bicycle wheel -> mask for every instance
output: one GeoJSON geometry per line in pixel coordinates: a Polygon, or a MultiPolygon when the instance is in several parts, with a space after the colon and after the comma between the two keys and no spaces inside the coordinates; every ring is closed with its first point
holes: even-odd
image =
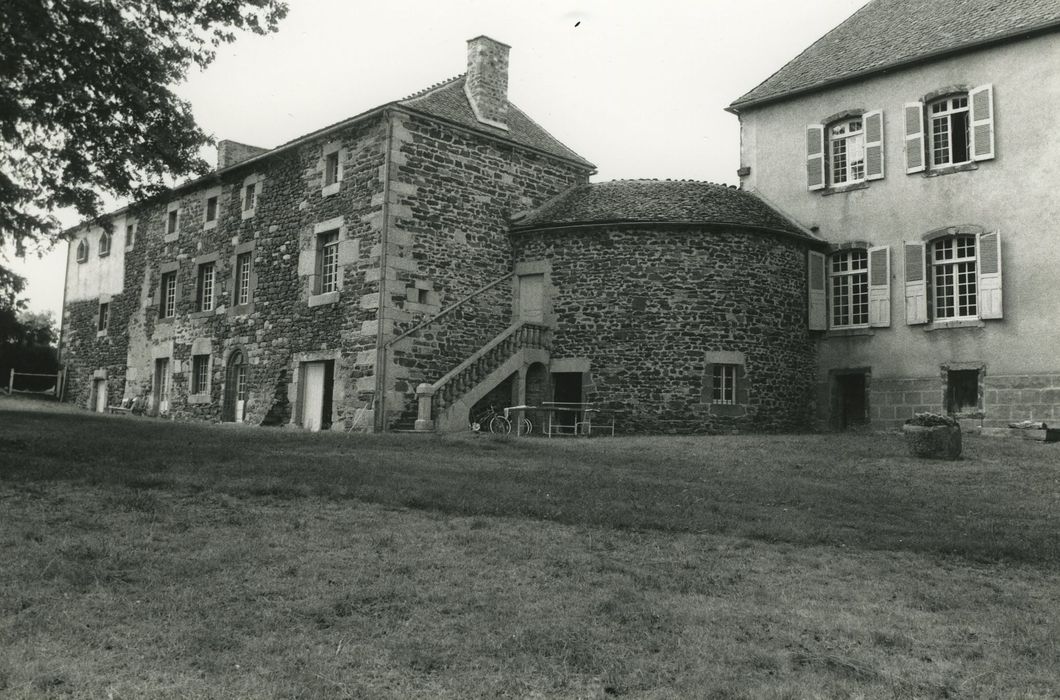
{"type": "Polygon", "coordinates": [[[522,435],[528,435],[532,433],[533,427],[532,421],[528,418],[523,417],[521,421],[522,435]]]}
{"type": "Polygon", "coordinates": [[[511,422],[499,414],[492,418],[489,423],[489,429],[491,433],[505,435],[511,432],[511,422]]]}

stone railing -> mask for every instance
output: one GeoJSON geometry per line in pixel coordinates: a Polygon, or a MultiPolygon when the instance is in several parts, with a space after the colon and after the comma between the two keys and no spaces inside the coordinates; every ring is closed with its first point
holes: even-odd
{"type": "Polygon", "coordinates": [[[418,414],[415,426],[417,430],[432,430],[434,425],[433,414],[444,410],[485,379],[494,371],[521,350],[531,348],[551,350],[551,336],[548,326],[520,321],[512,325],[440,379],[432,384],[420,384],[416,390],[418,401],[418,414]]]}

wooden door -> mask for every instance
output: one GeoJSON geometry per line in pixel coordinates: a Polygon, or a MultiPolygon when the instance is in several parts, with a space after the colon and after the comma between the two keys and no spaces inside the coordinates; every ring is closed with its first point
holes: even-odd
{"type": "Polygon", "coordinates": [[[108,396],[107,395],[107,383],[105,379],[97,379],[94,383],[95,411],[102,413],[106,412],[108,396]]]}
{"type": "Polygon", "coordinates": [[[304,374],[302,425],[306,430],[318,431],[323,427],[323,412],[325,400],[325,362],[308,362],[303,364],[304,374]]]}

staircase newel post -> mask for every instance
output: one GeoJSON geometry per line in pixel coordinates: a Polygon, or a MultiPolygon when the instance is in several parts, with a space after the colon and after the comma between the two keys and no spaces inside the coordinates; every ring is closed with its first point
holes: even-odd
{"type": "Polygon", "coordinates": [[[416,393],[418,401],[418,416],[413,428],[417,431],[434,431],[434,422],[432,418],[432,400],[436,390],[432,385],[426,383],[422,383],[416,387],[416,393]]]}

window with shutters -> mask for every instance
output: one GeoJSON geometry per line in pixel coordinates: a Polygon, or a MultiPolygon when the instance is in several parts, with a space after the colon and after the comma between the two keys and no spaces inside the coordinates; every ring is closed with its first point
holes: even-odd
{"type": "Polygon", "coordinates": [[[998,232],[984,232],[977,226],[949,227],[926,236],[927,242],[905,242],[906,313],[908,324],[932,323],[933,328],[957,325],[967,322],[1002,318],[1001,261],[1000,236],[998,232]]]}
{"type": "Polygon", "coordinates": [[[807,185],[809,190],[840,191],[854,185],[864,186],[867,181],[882,179],[884,175],[883,128],[883,112],[878,110],[864,113],[847,112],[830,118],[823,124],[807,126],[807,185]]]}
{"type": "Polygon", "coordinates": [[[890,268],[888,247],[857,247],[835,251],[829,258],[828,278],[829,312],[829,329],[840,330],[875,327],[886,327],[890,325],[890,268]]]}
{"type": "Polygon", "coordinates": [[[966,169],[975,162],[993,159],[995,154],[993,87],[989,84],[969,89],[951,88],[926,96],[921,101],[905,104],[906,171],[910,174],[924,172],[930,175],[966,169]]]}

